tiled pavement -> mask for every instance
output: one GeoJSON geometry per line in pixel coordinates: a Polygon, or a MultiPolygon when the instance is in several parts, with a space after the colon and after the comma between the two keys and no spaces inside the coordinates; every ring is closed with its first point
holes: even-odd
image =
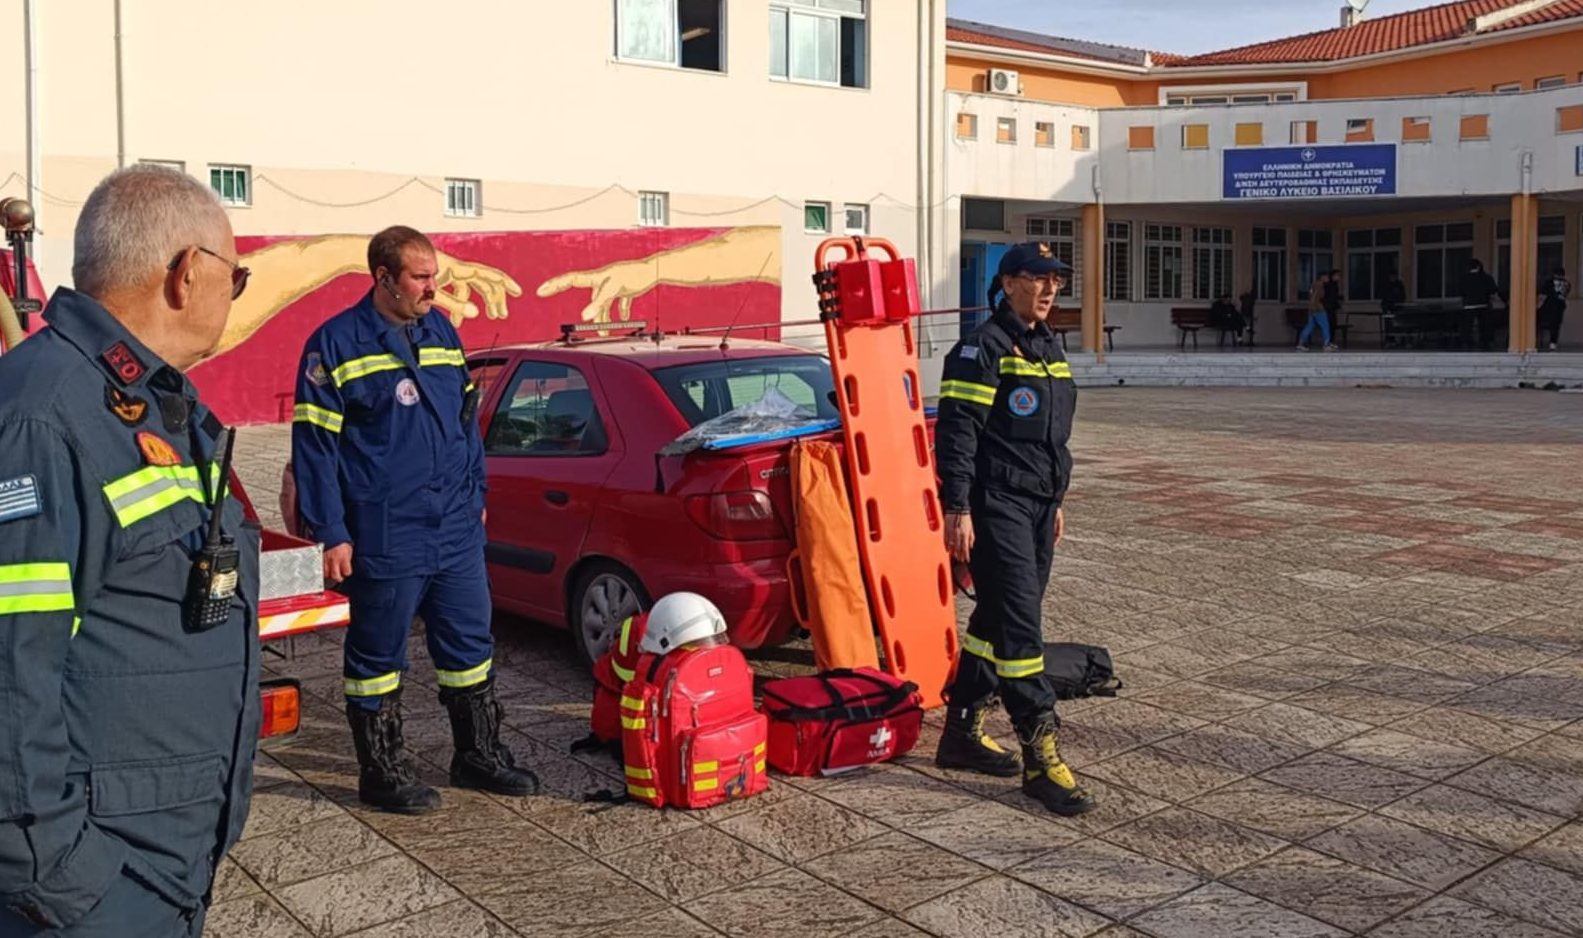
{"type": "MultiPolygon", "coordinates": [[[[1069,526],[1047,597],[1051,636],[1109,645],[1127,686],[1120,698],[1063,704],[1066,752],[1102,803],[1095,813],[1067,822],[1041,813],[1006,782],[933,768],[937,714],[915,752],[895,765],[836,780],[776,779],[766,796],[699,815],[584,803],[584,794],[621,784],[615,763],[566,751],[585,730],[590,686],[562,638],[516,620],[496,623],[511,743],[548,783],[545,796],[515,801],[445,789],[443,812],[414,820],[371,813],[355,804],[355,766],[338,700],[340,655],[335,641],[300,641],[295,660],[273,665],[303,678],[310,693],[302,739],[259,760],[258,792],[246,836],[227,865],[207,933],[214,936],[608,936],[1080,936],[1181,938],[1551,936],[1583,933],[1583,397],[1542,392],[1124,390],[1082,393],[1069,526]]],[[[408,737],[442,782],[449,732],[432,693],[413,687],[408,737]]],[[[266,428],[245,433],[242,467],[257,494],[275,491],[285,434],[266,428]]],[[[758,660],[762,671],[806,669],[811,656],[796,647],[758,660]]],[[[433,671],[415,641],[415,681],[432,687],[433,671]]]]}

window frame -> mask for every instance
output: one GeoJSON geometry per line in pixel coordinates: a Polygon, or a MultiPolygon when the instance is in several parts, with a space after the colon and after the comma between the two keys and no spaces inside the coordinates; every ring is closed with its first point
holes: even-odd
{"type": "Polygon", "coordinates": [[[1060,298],[1077,300],[1081,298],[1077,288],[1081,242],[1079,236],[1079,221],[1073,218],[1049,215],[1030,215],[1024,217],[1024,230],[1029,240],[1048,243],[1057,258],[1072,268],[1072,272],[1062,289],[1056,294],[1060,298]]]}
{"type": "Polygon", "coordinates": [[[1133,222],[1129,220],[1107,220],[1105,235],[1105,272],[1104,297],[1107,301],[1124,302],[1133,302],[1132,277],[1132,242],[1133,222]],[[1116,263],[1118,255],[1123,259],[1121,264],[1116,263]]]}
{"type": "Polygon", "coordinates": [[[668,227],[670,223],[669,210],[669,192],[656,190],[639,190],[638,195],[638,227],[659,228],[668,227]],[[658,205],[659,211],[656,221],[649,209],[654,204],[658,205]]]}
{"type": "Polygon", "coordinates": [[[251,207],[253,200],[251,165],[244,164],[208,163],[210,189],[214,191],[221,204],[228,208],[240,208],[251,207]],[[241,173],[244,194],[240,200],[230,199],[223,195],[223,189],[215,185],[216,176],[218,172],[223,180],[225,172],[241,173]]]}
{"type": "Polygon", "coordinates": [[[862,13],[855,14],[832,8],[825,8],[821,4],[832,0],[770,0],[767,6],[771,32],[771,51],[769,78],[773,81],[866,91],[872,86],[871,58],[873,49],[872,32],[870,28],[871,0],[854,0],[862,4],[862,13]],[[835,20],[835,66],[836,76],[834,80],[794,75],[792,27],[793,16],[835,20]],[[861,77],[849,84],[843,80],[844,21],[849,19],[862,23],[861,77]],[[774,20],[777,15],[785,15],[785,74],[775,72],[774,43],[774,20]]]}
{"type": "Polygon", "coordinates": [[[829,201],[808,200],[803,203],[803,228],[805,234],[831,234],[833,204],[829,201]],[[810,209],[822,209],[824,213],[824,221],[822,227],[814,227],[809,224],[809,213],[810,209]]]}
{"type": "MultiPolygon", "coordinates": [[[[587,371],[575,365],[552,359],[523,357],[516,362],[507,381],[505,391],[500,396],[490,414],[489,432],[485,434],[482,443],[485,457],[511,459],[527,458],[534,459],[541,458],[564,459],[601,457],[611,452],[610,433],[593,382],[589,380],[587,371]],[[567,372],[567,377],[575,373],[589,394],[591,418],[597,423],[603,446],[596,450],[581,450],[566,452],[508,452],[491,449],[489,435],[493,433],[504,409],[508,411],[523,372],[533,366],[560,368],[567,372]]],[[[544,395],[544,403],[547,408],[549,395],[544,395]]],[[[585,438],[590,428],[585,428],[583,434],[585,438]]]]}
{"type": "Polygon", "coordinates": [[[1236,293],[1236,240],[1234,227],[1222,225],[1194,225],[1186,234],[1190,234],[1191,256],[1193,274],[1192,299],[1211,301],[1221,296],[1235,297],[1236,293]],[[1217,281],[1224,276],[1224,289],[1213,289],[1223,285],[1217,281]],[[1202,276],[1207,263],[1208,277],[1202,276]]]}
{"type": "Polygon", "coordinates": [[[1160,223],[1144,222],[1143,227],[1143,301],[1150,302],[1181,300],[1185,298],[1186,276],[1186,226],[1179,223],[1160,223]],[[1166,259],[1173,256],[1175,261],[1173,290],[1166,290],[1168,275],[1166,259]],[[1174,239],[1163,236],[1169,230],[1175,230],[1174,239]]]}
{"type": "Polygon", "coordinates": [[[473,218],[480,217],[482,213],[481,180],[458,177],[447,177],[445,181],[446,187],[444,213],[446,217],[457,218],[473,218]],[[459,191],[470,195],[471,206],[458,208],[454,197],[459,191]]]}
{"type": "Polygon", "coordinates": [[[670,61],[623,54],[623,0],[613,0],[614,47],[612,59],[620,64],[669,69],[690,73],[728,75],[727,37],[729,30],[726,0],[715,0],[719,30],[718,68],[705,68],[683,64],[685,35],[681,28],[682,0],[660,0],[671,4],[673,25],[671,39],[673,46],[673,55],[670,61]]]}

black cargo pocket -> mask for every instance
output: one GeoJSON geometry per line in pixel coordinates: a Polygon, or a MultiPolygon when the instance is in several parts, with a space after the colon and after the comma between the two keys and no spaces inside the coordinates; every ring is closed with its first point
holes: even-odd
{"type": "Polygon", "coordinates": [[[223,761],[219,755],[211,753],[158,760],[101,764],[94,765],[90,771],[90,814],[100,818],[111,818],[170,811],[222,800],[224,792],[223,761]]]}
{"type": "Polygon", "coordinates": [[[1046,390],[1032,384],[1020,383],[1007,390],[1002,404],[1008,423],[1008,435],[1015,440],[1042,440],[1046,437],[1048,419],[1046,408],[1050,406],[1046,390]]]}

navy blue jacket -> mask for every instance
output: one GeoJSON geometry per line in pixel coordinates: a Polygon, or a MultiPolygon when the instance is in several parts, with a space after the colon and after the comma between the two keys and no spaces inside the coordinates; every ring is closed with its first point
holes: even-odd
{"type": "Polygon", "coordinates": [[[248,809],[259,724],[257,592],[259,537],[235,499],[224,500],[223,529],[237,540],[243,561],[228,623],[198,634],[183,630],[181,608],[195,552],[202,543],[219,481],[215,437],[219,427],[185,377],[142,345],[94,299],[62,288],[43,313],[51,326],[0,358],[0,715],[0,903],[30,921],[66,926],[90,910],[124,866],[179,906],[195,909],[210,887],[215,866],[241,833],[248,809]]]}
{"type": "Polygon", "coordinates": [[[993,316],[951,349],[944,362],[938,417],[935,432],[937,465],[941,483],[941,502],[948,511],[968,510],[970,492],[977,487],[1012,492],[1061,504],[1069,484],[1072,462],[1068,447],[1076,402],[1076,387],[1058,338],[1043,322],[1028,328],[1003,301],[993,316]]]}
{"type": "Polygon", "coordinates": [[[483,547],[484,461],[473,387],[458,334],[444,314],[434,310],[407,326],[391,325],[374,307],[371,291],[360,303],[328,320],[308,338],[298,370],[292,441],[299,511],[312,536],[328,548],[351,542],[355,573],[372,578],[392,578],[437,573],[453,554],[483,547]]]}

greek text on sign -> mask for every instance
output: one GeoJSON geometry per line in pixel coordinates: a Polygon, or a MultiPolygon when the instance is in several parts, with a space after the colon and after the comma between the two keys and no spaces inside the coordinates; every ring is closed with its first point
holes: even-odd
{"type": "Polygon", "coordinates": [[[1396,144],[1371,144],[1367,145],[1228,149],[1223,151],[1224,199],[1311,199],[1383,196],[1396,194],[1396,144]]]}

